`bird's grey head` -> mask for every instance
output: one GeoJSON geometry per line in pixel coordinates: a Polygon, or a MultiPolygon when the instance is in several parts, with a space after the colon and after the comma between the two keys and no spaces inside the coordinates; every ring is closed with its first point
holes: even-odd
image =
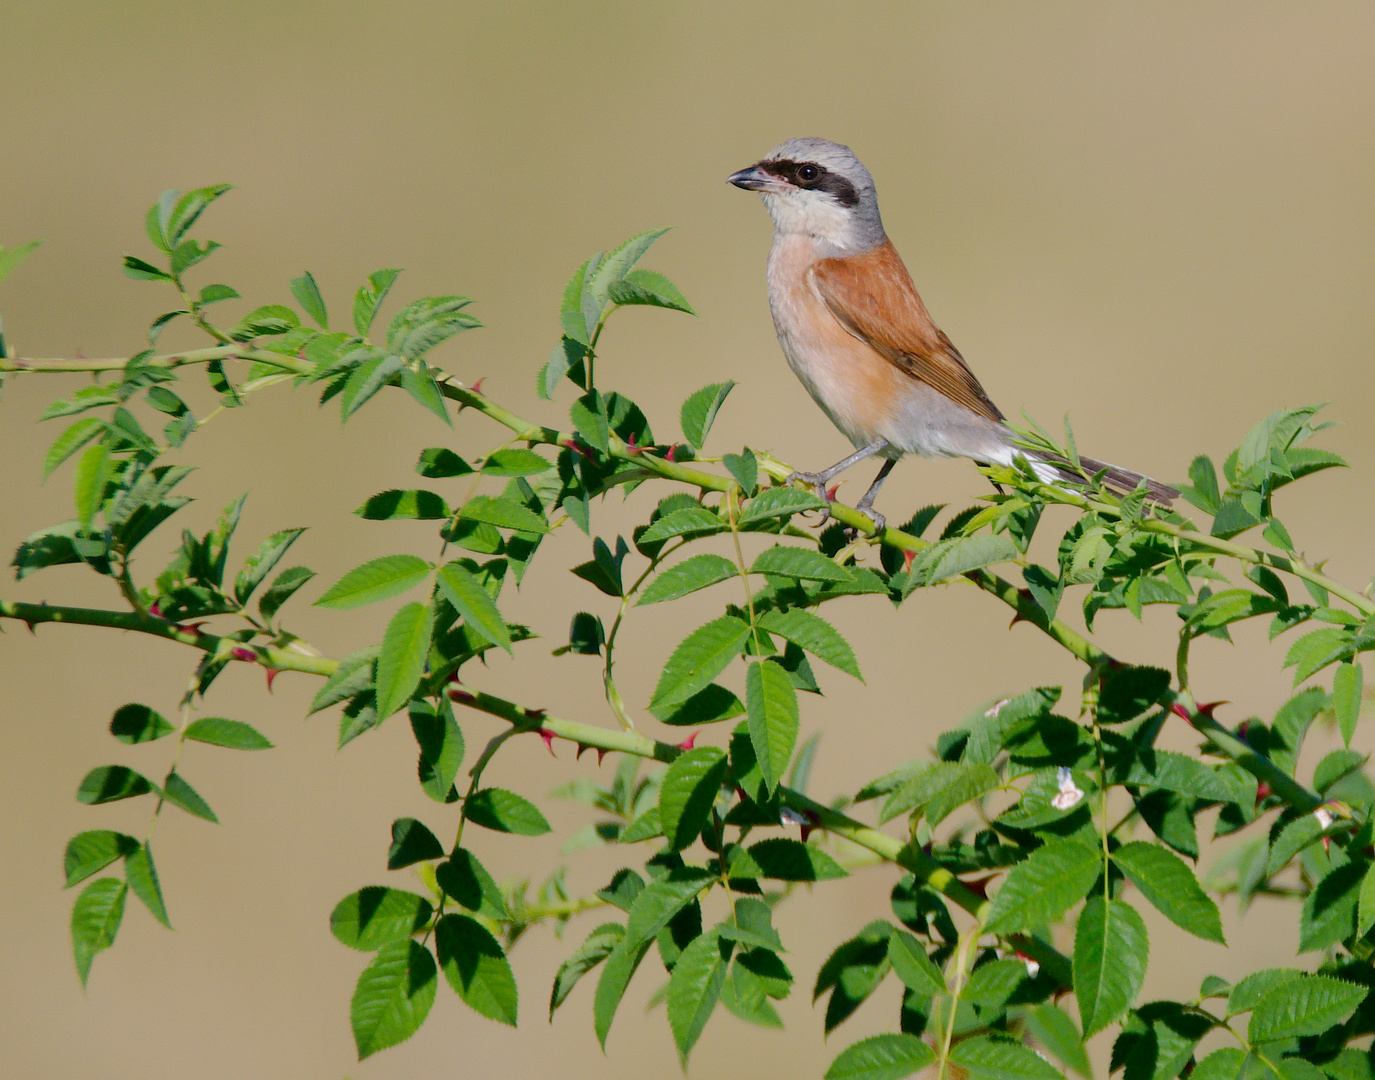
{"type": "Polygon", "coordinates": [[[731,175],[727,181],[743,189],[759,191],[774,222],[777,235],[807,235],[820,244],[828,255],[857,254],[881,244],[885,237],[872,176],[847,146],[819,138],[801,138],[784,141],[757,164],[731,175]]]}

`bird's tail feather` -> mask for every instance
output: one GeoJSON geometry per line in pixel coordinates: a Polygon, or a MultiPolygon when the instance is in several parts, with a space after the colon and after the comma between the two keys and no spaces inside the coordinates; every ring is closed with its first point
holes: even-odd
{"type": "Polygon", "coordinates": [[[1078,471],[1066,460],[1045,455],[1035,455],[1036,462],[1048,467],[1055,479],[1082,484],[1085,479],[1084,474],[1095,476],[1101,473],[1103,485],[1116,494],[1125,495],[1135,491],[1143,481],[1147,487],[1147,499],[1167,509],[1179,495],[1179,491],[1141,474],[1087,457],[1080,457],[1083,474],[1078,471]]]}

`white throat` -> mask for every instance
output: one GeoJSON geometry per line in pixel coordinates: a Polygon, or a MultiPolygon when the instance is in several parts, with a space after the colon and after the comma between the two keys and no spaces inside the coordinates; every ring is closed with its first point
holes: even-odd
{"type": "Polygon", "coordinates": [[[818,257],[825,258],[856,254],[870,249],[882,240],[881,225],[878,238],[872,236],[873,228],[851,209],[841,205],[834,199],[822,193],[795,189],[781,192],[764,191],[760,193],[767,209],[775,224],[776,238],[804,236],[813,240],[818,257]]]}

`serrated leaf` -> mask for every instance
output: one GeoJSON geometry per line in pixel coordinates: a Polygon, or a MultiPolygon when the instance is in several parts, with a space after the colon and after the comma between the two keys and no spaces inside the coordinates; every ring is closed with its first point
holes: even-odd
{"type": "Polygon", "coordinates": [[[1349,630],[1333,627],[1313,631],[1300,638],[1291,645],[1285,657],[1284,666],[1295,666],[1294,686],[1328,665],[1342,658],[1350,647],[1353,636],[1349,630]]]}
{"type": "Polygon", "coordinates": [[[469,520],[485,522],[498,527],[541,535],[550,533],[550,529],[542,517],[510,498],[500,497],[476,496],[459,508],[459,516],[469,520]]]}
{"type": "Polygon", "coordinates": [[[1047,1061],[1028,1048],[1019,1043],[983,1035],[960,1042],[950,1051],[950,1062],[963,1068],[973,1080],[1063,1080],[1062,1074],[1047,1061]]]}
{"type": "Polygon", "coordinates": [[[1252,1009],[1264,998],[1279,987],[1304,977],[1304,972],[1291,968],[1271,968],[1255,972],[1241,979],[1230,992],[1228,997],[1227,1016],[1230,1017],[1252,1009]]]}
{"type": "Polygon", "coordinates": [[[1165,848],[1146,842],[1136,841],[1122,845],[1113,855],[1113,859],[1131,881],[1159,911],[1181,928],[1203,939],[1225,944],[1219,911],[1216,904],[1201,888],[1193,872],[1183,860],[1165,848]]]}
{"type": "Polygon", "coordinates": [[[835,880],[849,875],[829,854],[814,846],[788,837],[773,837],[751,845],[748,850],[738,847],[732,849],[729,869],[732,877],[762,877],[787,881],[812,881],[835,880]]]}
{"type": "Polygon", "coordinates": [[[858,935],[844,942],[835,949],[821,967],[813,991],[814,1001],[829,989],[831,993],[827,1004],[824,1025],[827,1034],[850,1016],[876,989],[889,969],[887,943],[894,930],[890,924],[876,920],[863,928],[858,935]]]}
{"type": "Polygon", "coordinates": [[[786,611],[768,611],[759,618],[761,628],[794,643],[834,667],[863,681],[854,653],[849,644],[829,622],[812,612],[799,608],[792,608],[786,611]]]}
{"type": "Polygon", "coordinates": [[[681,535],[698,537],[726,531],[728,527],[717,514],[703,507],[695,506],[674,511],[654,522],[639,538],[638,543],[645,545],[659,542],[681,535]]]}
{"type": "Polygon", "coordinates": [[[444,848],[433,834],[424,824],[413,818],[401,818],[394,821],[391,828],[392,841],[387,855],[387,868],[392,871],[421,862],[426,862],[442,858],[445,853],[444,848]]]}
{"type": "Polygon", "coordinates": [[[724,752],[715,747],[700,747],[685,752],[672,762],[660,785],[658,805],[661,827],[671,850],[680,850],[691,844],[697,837],[706,821],[726,774],[727,762],[724,752]]]}
{"type": "Polygon", "coordinates": [[[70,923],[74,957],[79,977],[84,988],[95,955],[113,944],[122,920],[127,884],[115,878],[107,877],[96,880],[87,886],[78,897],[74,905],[70,923]]]}
{"type": "Polygon", "coordinates": [[[630,980],[650,945],[652,939],[641,940],[631,949],[624,938],[613,947],[607,957],[597,984],[594,1001],[594,1031],[603,1049],[615,1014],[630,980]]]}
{"type": "Polygon", "coordinates": [[[83,778],[77,792],[77,802],[94,805],[143,795],[155,789],[154,785],[140,774],[124,766],[106,766],[93,769],[83,778]]]}
{"type": "Polygon", "coordinates": [[[602,259],[594,270],[590,267],[586,287],[587,292],[600,304],[605,304],[612,286],[622,280],[656,240],[667,232],[668,228],[659,228],[640,233],[626,240],[602,259]]]}
{"type": "Polygon", "coordinates": [[[392,489],[373,495],[353,512],[366,520],[442,520],[451,516],[451,512],[442,497],[435,493],[424,489],[392,489]]]}
{"type": "Polygon", "coordinates": [[[761,552],[749,569],[751,573],[761,573],[784,576],[805,580],[849,583],[851,576],[848,571],[815,549],[776,545],[761,552]]]}
{"type": "Polygon", "coordinates": [[[1358,937],[1364,937],[1375,923],[1375,863],[1372,863],[1362,879],[1358,897],[1358,915],[1356,932],[1358,937]]]}
{"type": "Polygon", "coordinates": [[[90,830],[78,834],[69,840],[64,853],[65,887],[70,887],[98,872],[107,866],[139,849],[140,844],[137,838],[111,830],[90,830]]]}
{"type": "Polygon", "coordinates": [[[247,559],[235,581],[235,597],[240,604],[245,604],[253,592],[271,571],[289,548],[306,530],[302,528],[291,528],[275,532],[263,542],[256,553],[247,559]]]}
{"type": "Polygon", "coordinates": [[[452,427],[453,422],[441,390],[424,361],[418,361],[416,370],[408,367],[402,369],[400,376],[401,387],[420,405],[435,415],[448,426],[452,427]]]}
{"type": "Polygon", "coordinates": [[[188,725],[184,733],[185,738],[211,745],[242,750],[259,750],[271,748],[274,744],[249,724],[231,719],[212,717],[198,718],[188,725]]]}
{"type": "Polygon", "coordinates": [[[500,888],[477,857],[465,848],[457,848],[449,860],[435,867],[435,880],[445,893],[463,906],[488,918],[509,922],[511,915],[500,888]]]}
{"type": "Polygon", "coordinates": [[[1290,981],[1268,993],[1255,1004],[1248,1026],[1248,1038],[1252,1043],[1319,1035],[1349,1015],[1367,996],[1370,988],[1327,976],[1313,975],[1290,981]]]}
{"type": "Polygon", "coordinates": [[[552,830],[544,816],[535,805],[516,793],[501,788],[485,788],[474,793],[465,800],[465,814],[470,822],[496,831],[536,837],[552,830]]]}
{"type": "Polygon", "coordinates": [[[701,553],[692,556],[662,572],[642,591],[638,604],[643,605],[672,600],[736,576],[739,570],[730,560],[715,554],[701,553]]]}
{"type": "Polygon", "coordinates": [[[88,417],[76,421],[62,432],[53,442],[45,455],[42,476],[44,480],[61,464],[89,441],[108,429],[108,423],[100,418],[88,417]]]}
{"type": "Polygon", "coordinates": [[[387,350],[413,360],[459,332],[481,326],[480,321],[462,310],[472,303],[471,298],[460,296],[425,297],[408,305],[393,318],[387,333],[387,350]]]}
{"type": "Polygon", "coordinates": [[[173,732],[176,728],[160,714],[147,705],[132,703],[120,707],[113,715],[109,727],[110,733],[119,741],[130,745],[153,741],[173,732]]]}
{"type": "Polygon", "coordinates": [[[799,724],[799,710],[796,692],[786,672],[776,663],[767,660],[749,663],[746,674],[746,708],[750,738],[770,796],[783,778],[795,747],[799,724]]]}
{"type": "Polygon", "coordinates": [[[33,241],[10,248],[0,247],[0,282],[9,276],[28,255],[40,245],[43,241],[33,241]]]}
{"type": "Polygon", "coordinates": [[[508,627],[498,608],[475,575],[459,562],[450,562],[439,570],[438,579],[441,594],[477,633],[511,654],[512,644],[508,627]]]}
{"type": "Polygon", "coordinates": [[[465,748],[463,736],[449,705],[443,703],[437,713],[431,704],[422,700],[411,700],[409,707],[409,721],[420,751],[417,771],[422,790],[433,800],[444,803],[458,800],[458,794],[454,788],[454,781],[463,759],[465,748]]]}
{"type": "Polygon", "coordinates": [[[888,955],[894,972],[907,987],[925,998],[948,992],[942,971],[930,959],[923,944],[916,938],[903,931],[897,931],[889,938],[888,955]]]}
{"type": "Polygon", "coordinates": [[[1189,1075],[1189,1080],[1238,1080],[1246,1075],[1245,1068],[1248,1057],[1247,1052],[1238,1047],[1222,1047],[1199,1060],[1189,1075]]]}
{"type": "Polygon", "coordinates": [[[825,1080],[897,1080],[917,1074],[928,1067],[936,1059],[933,1050],[919,1037],[906,1034],[879,1034],[862,1040],[843,1051],[831,1065],[825,1075],[825,1080]]]}
{"type": "Polygon", "coordinates": [[[680,409],[680,424],[686,441],[695,449],[700,450],[721,406],[735,385],[732,380],[722,383],[710,384],[695,392],[686,399],[680,409]]]}
{"type": "Polygon", "coordinates": [[[312,274],[308,270],[290,282],[291,292],[306,313],[324,330],[328,330],[328,324],[326,306],[317,284],[312,274]]]}
{"type": "MultiPolygon", "coordinates": [[[[959,807],[977,799],[998,786],[999,780],[995,770],[982,763],[959,767],[952,780],[933,793],[926,802],[924,813],[927,824],[933,828],[959,807]]],[[[885,806],[885,813],[889,813],[890,807],[885,806]]]]}
{"type": "Polygon", "coordinates": [[[217,817],[202,797],[175,771],[167,776],[162,793],[167,801],[192,814],[214,823],[218,823],[217,817]]]}
{"type": "Polygon", "coordinates": [[[703,889],[716,879],[713,874],[702,868],[683,866],[671,870],[652,881],[636,896],[629,908],[625,944],[626,951],[635,950],[653,940],[676,915],[693,901],[703,889]]]}
{"type": "Polygon", "coordinates": [[[376,684],[376,705],[379,722],[400,710],[410,698],[421,678],[429,651],[434,612],[429,605],[413,602],[403,606],[394,614],[385,631],[377,663],[376,684]]]}
{"type": "Polygon", "coordinates": [[[825,508],[828,504],[812,492],[790,487],[777,487],[764,490],[746,505],[738,520],[739,525],[744,526],[776,517],[786,516],[800,512],[825,508]]]}
{"type": "Polygon", "coordinates": [[[359,336],[366,336],[375,316],[378,307],[400,273],[400,269],[385,269],[377,271],[370,275],[367,283],[359,289],[355,297],[353,309],[354,324],[359,336]]]}
{"type": "Polygon", "coordinates": [[[1076,924],[1073,964],[1073,980],[1085,1039],[1109,1025],[1131,1007],[1143,984],[1147,965],[1149,945],[1144,921],[1131,905],[1119,900],[1106,901],[1099,895],[1088,900],[1076,924]]]}
{"type": "Polygon", "coordinates": [[[1347,863],[1330,871],[1315,884],[1305,899],[1300,917],[1299,952],[1322,949],[1348,938],[1354,933],[1360,891],[1365,868],[1359,863],[1347,863]]]}
{"type": "Polygon", "coordinates": [[[405,368],[405,358],[393,354],[365,360],[354,368],[340,392],[341,416],[345,421],[374,396],[405,368]]]}
{"type": "Polygon", "coordinates": [[[263,618],[270,622],[286,601],[302,586],[315,576],[315,572],[303,566],[289,568],[281,572],[259,598],[258,607],[263,618]]]}
{"type": "Polygon", "coordinates": [[[364,951],[374,951],[389,943],[406,938],[421,931],[434,913],[430,900],[412,892],[378,886],[369,886],[347,896],[337,904],[330,917],[330,928],[335,937],[348,947],[364,951]]]}
{"type": "Polygon", "coordinates": [[[718,1001],[725,979],[731,944],[723,941],[717,931],[709,931],[700,935],[684,948],[671,974],[667,995],[667,1016],[681,1060],[684,1064],[718,1001]]]}
{"type": "Polygon", "coordinates": [[[83,527],[90,527],[95,513],[99,510],[112,469],[109,447],[102,442],[86,449],[78,460],[74,476],[75,503],[77,519],[83,527]]]}
{"type": "Polygon", "coordinates": [[[691,314],[697,314],[678,288],[664,274],[636,267],[608,288],[608,298],[617,305],[646,305],[680,311],[691,314]]]}
{"type": "Polygon", "coordinates": [[[550,470],[554,467],[548,459],[532,450],[523,448],[503,448],[493,452],[483,461],[480,471],[485,475],[501,477],[516,477],[538,475],[550,470]]]}
{"type": "Polygon", "coordinates": [[[150,847],[146,843],[141,845],[127,857],[125,865],[127,883],[158,921],[166,927],[171,928],[150,847]]]}
{"type": "Polygon", "coordinates": [[[390,598],[404,592],[420,582],[432,570],[432,564],[413,555],[391,555],[372,560],[349,571],[314,602],[314,606],[344,610],[390,598]]]}
{"type": "Polygon", "coordinates": [[[723,616],[705,624],[692,632],[678,645],[665,664],[649,707],[656,714],[684,701],[707,686],[740,652],[751,631],[748,623],[734,616],[723,616]]]}
{"type": "Polygon", "coordinates": [[[933,584],[987,566],[1019,558],[1020,554],[1011,538],[1003,534],[960,537],[941,541],[927,549],[918,556],[911,569],[912,574],[925,584],[933,584]]]}
{"type": "Polygon", "coordinates": [[[1332,707],[1346,746],[1350,746],[1358,721],[1363,693],[1363,669],[1359,662],[1347,661],[1337,667],[1334,677],[1334,686],[1332,694],[1332,707]]]}
{"type": "Polygon", "coordinates": [[[425,1020],[434,1000],[437,984],[437,972],[434,958],[429,951],[413,940],[393,941],[384,946],[360,974],[351,1003],[351,1022],[357,1050],[360,1060],[409,1038],[425,1020]]]}
{"type": "Polygon", "coordinates": [[[450,985],[469,1006],[482,1015],[514,1027],[517,1023],[518,991],[510,965],[499,943],[487,929],[471,917],[450,913],[441,919],[435,929],[436,951],[440,965],[450,985]]]}
{"type": "MultiPolygon", "coordinates": [[[[1063,1009],[1048,1002],[1025,1009],[1022,1015],[1035,1041],[1059,1059],[1061,1063],[1088,1080],[1092,1077],[1092,1068],[1084,1048],[1081,1034],[1070,1015],[1063,1009]]],[[[1236,1080],[1235,1075],[1224,1080],[1236,1080]]]]}
{"type": "Polygon", "coordinates": [[[1099,717],[1101,723],[1116,723],[1125,722],[1138,716],[1163,698],[1170,688],[1171,676],[1169,672],[1160,668],[1124,665],[1105,672],[1100,688],[1099,717]]]}

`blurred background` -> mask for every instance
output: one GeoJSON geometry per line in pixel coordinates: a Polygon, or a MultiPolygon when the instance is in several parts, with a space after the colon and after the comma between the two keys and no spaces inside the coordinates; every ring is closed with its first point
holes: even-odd
{"type": "MultiPolygon", "coordinates": [[[[486,326],[443,347],[439,362],[520,413],[560,425],[571,395],[537,402],[532,380],[557,338],[561,287],[585,256],[650,226],[675,226],[644,261],[680,284],[701,317],[638,309],[613,320],[598,378],[642,403],[661,438],[674,437],[680,400],[711,380],[740,383],[712,434],[716,453],[748,444],[810,469],[849,450],[781,361],[762,281],[771,226],[757,199],[723,182],[786,137],[815,134],[849,143],[875,174],[886,224],[932,311],[1004,411],[1056,425],[1067,410],[1085,452],[1177,482],[1199,451],[1221,458],[1255,421],[1279,407],[1326,400],[1339,427],[1321,439],[1353,463],[1286,492],[1279,511],[1303,550],[1358,588],[1375,572],[1375,375],[1375,9],[1368,4],[484,3],[6,2],[0,36],[0,244],[46,241],[0,289],[6,339],[18,356],[129,356],[172,297],[120,274],[122,252],[151,257],[142,215],[163,188],[234,183],[195,232],[227,246],[193,277],[235,285],[250,305],[289,301],[288,280],[310,268],[337,315],[369,270],[405,267],[393,297],[466,292],[486,326]]],[[[124,748],[104,731],[112,710],[133,699],[173,713],[193,657],[170,644],[82,628],[9,626],[0,644],[0,825],[7,879],[0,891],[0,1059],[11,1077],[142,1077],[671,1076],[679,1070],[663,1014],[641,1012],[657,981],[645,965],[601,1054],[590,1027],[590,981],[547,1023],[551,975],[599,917],[582,916],[561,942],[537,928],[514,949],[522,1025],[515,1031],[476,1017],[443,985],[428,1022],[411,1042],[356,1064],[347,1020],[352,983],[365,961],[329,936],[328,913],[345,893],[382,881],[391,819],[417,814],[443,835],[454,812],[429,803],[414,784],[415,744],[400,718],[338,752],[333,714],[302,720],[315,680],[286,673],[268,695],[257,669],[229,670],[210,691],[206,712],[251,721],[278,744],[257,756],[191,746],[181,769],[220,815],[219,827],[171,810],[157,829],[157,855],[174,934],[130,900],[117,946],[97,958],[85,994],[72,969],[60,865],[65,839],[83,828],[144,829],[146,799],[92,809],[72,800],[86,770],[116,760],[161,776],[165,744],[124,748]]],[[[186,449],[201,469],[183,488],[199,500],[177,520],[203,532],[226,502],[249,489],[237,557],[279,527],[311,526],[290,556],[321,575],[288,609],[287,626],[333,656],[377,640],[393,604],[342,616],[307,604],[345,569],[383,553],[433,550],[432,527],[360,522],[350,511],[376,490],[409,484],[419,448],[442,443],[476,455],[503,437],[486,419],[466,413],[452,432],[396,395],[383,395],[341,430],[337,409],[281,386],[214,420],[186,449]]],[[[1052,679],[1076,687],[1082,671],[993,600],[953,586],[914,596],[899,612],[876,600],[835,610],[868,676],[863,686],[826,670],[827,698],[804,700],[804,734],[822,733],[812,792],[827,799],[917,755],[976,706],[1052,679]]],[[[887,909],[893,873],[876,868],[784,905],[777,917],[798,981],[779,1032],[747,1028],[719,1009],[689,1068],[696,1075],[815,1076],[850,1041],[895,1026],[898,995],[892,981],[825,1045],[808,989],[827,950],[887,909]]],[[[548,657],[579,607],[608,614],[609,601],[565,570],[588,557],[585,537],[559,534],[505,609],[545,638],[471,676],[473,684],[585,721],[611,724],[593,660],[548,657]]],[[[58,424],[34,425],[40,410],[83,383],[82,376],[10,379],[0,411],[0,549],[70,514],[70,467],[40,485],[41,460],[58,424]]],[[[1242,921],[1226,906],[1232,954],[1153,919],[1149,995],[1191,992],[1201,976],[1297,962],[1294,912],[1257,905],[1242,921]]],[[[553,837],[474,844],[498,878],[536,873],[590,814],[542,798],[558,782],[613,772],[535,741],[503,751],[488,777],[538,799],[557,821],[553,837]]],[[[1244,632],[1236,649],[1210,639],[1196,649],[1194,685],[1227,722],[1271,714],[1289,693],[1281,645],[1244,632]]],[[[640,709],[672,644],[721,603],[713,594],[636,614],[619,667],[626,699],[640,709]]],[[[967,461],[902,464],[879,501],[891,521],[930,501],[966,506],[988,488],[967,461]]],[[[1099,640],[1135,662],[1170,663],[1176,617],[1160,608],[1139,624],[1121,612],[1099,618],[1099,640]]],[[[109,581],[63,567],[0,588],[16,600],[119,605],[109,581]]],[[[568,856],[570,889],[600,888],[618,861],[596,853],[568,856]]],[[[615,498],[593,520],[603,536],[632,521],[615,498]]],[[[461,715],[471,754],[499,725],[461,715]]]]}

